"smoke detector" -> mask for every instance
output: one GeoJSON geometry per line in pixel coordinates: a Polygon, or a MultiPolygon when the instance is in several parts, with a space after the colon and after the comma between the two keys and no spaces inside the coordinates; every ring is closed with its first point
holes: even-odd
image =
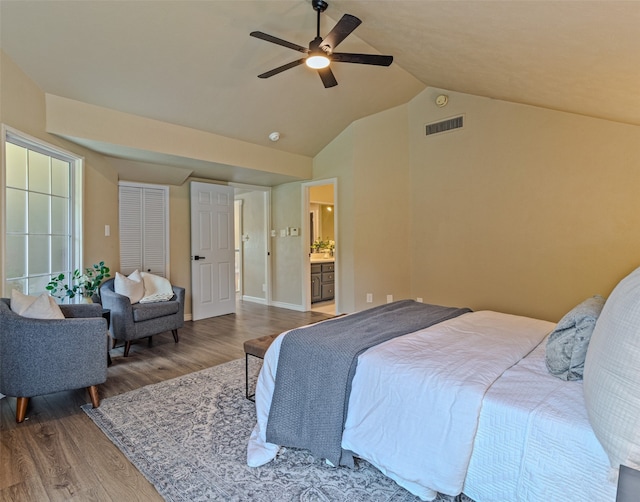
{"type": "Polygon", "coordinates": [[[438,107],[443,107],[447,105],[448,101],[448,96],[443,94],[436,96],[435,102],[438,107]]]}
{"type": "Polygon", "coordinates": [[[268,137],[273,142],[277,142],[280,138],[280,133],[276,131],[270,133],[268,137]]]}

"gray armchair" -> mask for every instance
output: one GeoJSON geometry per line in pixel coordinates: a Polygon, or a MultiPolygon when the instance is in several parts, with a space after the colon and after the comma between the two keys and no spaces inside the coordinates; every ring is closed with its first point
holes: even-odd
{"type": "Polygon", "coordinates": [[[31,397],[62,391],[87,387],[94,408],[100,406],[97,385],[105,382],[107,377],[107,324],[100,305],[60,305],[61,309],[66,318],[51,320],[25,318],[11,311],[9,298],[0,298],[0,393],[17,398],[16,420],[19,424],[25,418],[28,402],[31,397]]]}
{"type": "Polygon", "coordinates": [[[184,324],[184,309],[185,289],[177,286],[172,286],[174,297],[168,301],[149,303],[137,303],[132,305],[128,297],[114,292],[114,279],[109,279],[100,286],[100,295],[103,308],[110,309],[110,325],[109,330],[114,340],[121,340],[125,342],[124,357],[128,356],[132,341],[153,336],[168,331],[172,331],[174,342],[179,343],[178,331],[184,324]]]}

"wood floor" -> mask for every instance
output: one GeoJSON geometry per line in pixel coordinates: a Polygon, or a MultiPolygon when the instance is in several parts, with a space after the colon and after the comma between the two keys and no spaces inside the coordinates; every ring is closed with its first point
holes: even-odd
{"type": "MultiPolygon", "coordinates": [[[[153,487],[79,408],[89,401],[87,390],[81,389],[32,398],[27,411],[27,420],[20,425],[15,422],[15,398],[0,399],[0,501],[24,502],[67,501],[163,501],[153,487]]],[[[100,397],[105,398],[239,358],[244,357],[243,342],[248,339],[279,332],[330,316],[317,312],[300,312],[239,301],[236,314],[187,323],[180,331],[180,342],[176,345],[170,332],[154,337],[150,348],[145,339],[133,345],[128,358],[122,357],[123,348],[111,349],[113,364],[108,368],[108,381],[99,387],[100,397]]]]}

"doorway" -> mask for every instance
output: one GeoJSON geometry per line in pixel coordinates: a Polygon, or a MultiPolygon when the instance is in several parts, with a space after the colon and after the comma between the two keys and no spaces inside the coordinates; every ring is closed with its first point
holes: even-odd
{"type": "Polygon", "coordinates": [[[338,283],[338,268],[337,195],[337,179],[315,181],[303,184],[303,214],[307,215],[303,220],[304,257],[303,264],[303,296],[307,310],[315,311],[333,315],[338,314],[338,283]]]}
{"type": "Polygon", "coordinates": [[[266,187],[236,184],[231,184],[235,189],[235,206],[239,211],[238,218],[235,223],[236,293],[238,300],[270,305],[270,241],[269,237],[270,217],[270,188],[266,187]]]}

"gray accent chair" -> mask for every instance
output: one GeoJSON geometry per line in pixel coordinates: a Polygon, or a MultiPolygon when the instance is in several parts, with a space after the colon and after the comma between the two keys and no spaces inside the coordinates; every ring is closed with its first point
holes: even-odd
{"type": "Polygon", "coordinates": [[[100,295],[103,308],[110,309],[110,325],[109,330],[114,342],[118,340],[124,341],[124,357],[128,356],[132,341],[148,337],[151,343],[151,336],[168,331],[172,332],[175,343],[179,342],[178,331],[184,324],[184,309],[185,289],[177,286],[172,286],[174,297],[168,301],[149,303],[137,303],[132,305],[128,297],[114,292],[114,279],[109,279],[100,286],[100,295]]]}
{"type": "Polygon", "coordinates": [[[17,423],[24,422],[29,398],[51,393],[87,387],[94,408],[100,405],[97,386],[107,380],[107,352],[108,348],[107,321],[102,316],[102,307],[98,304],[60,305],[66,319],[33,319],[20,316],[10,309],[10,298],[0,298],[0,393],[17,398],[16,419],[17,423]]]}

